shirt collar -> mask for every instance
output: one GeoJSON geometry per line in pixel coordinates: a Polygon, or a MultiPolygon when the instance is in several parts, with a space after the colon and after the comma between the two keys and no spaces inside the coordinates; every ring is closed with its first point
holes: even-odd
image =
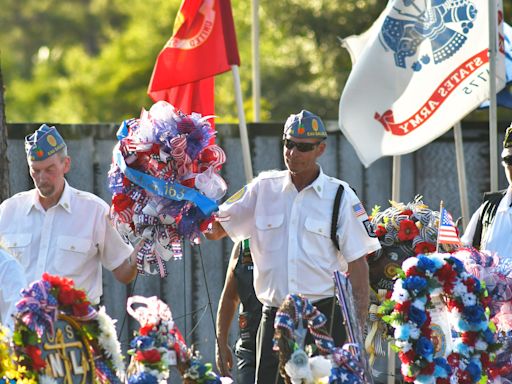
{"type": "MultiPolygon", "coordinates": [[[[57,205],[59,205],[65,210],[69,213],[71,213],[71,188],[66,180],[64,180],[65,183],[63,192],[61,197],[57,205]]],[[[32,198],[31,202],[28,206],[25,212],[27,216],[33,208],[37,209],[41,211],[44,211],[38,199],[38,194],[37,189],[32,189],[32,198]]]]}
{"type": "MultiPolygon", "coordinates": [[[[304,188],[305,189],[312,188],[318,195],[322,199],[324,191],[324,187],[326,180],[326,176],[323,172],[322,168],[319,164],[319,174],[317,178],[309,185],[304,188]]],[[[284,181],[282,190],[285,191],[286,189],[293,188],[295,191],[295,187],[292,181],[290,172],[287,172],[286,175],[285,181],[284,181]]]]}
{"type": "Polygon", "coordinates": [[[512,199],[512,188],[508,187],[506,193],[504,197],[501,201],[498,207],[497,212],[504,212],[508,210],[512,205],[511,201],[512,199]]]}

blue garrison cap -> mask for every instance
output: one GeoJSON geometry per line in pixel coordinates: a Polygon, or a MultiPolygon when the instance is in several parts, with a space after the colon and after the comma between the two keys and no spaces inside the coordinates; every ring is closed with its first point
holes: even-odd
{"type": "Polygon", "coordinates": [[[63,149],[66,145],[62,137],[54,126],[50,127],[44,123],[42,126],[31,135],[25,136],[25,148],[28,158],[33,161],[42,161],[63,149]]]}
{"type": "Polygon", "coordinates": [[[290,136],[298,138],[314,138],[325,139],[327,136],[327,132],[321,119],[316,115],[306,110],[303,110],[299,113],[290,115],[287,120],[284,127],[283,137],[290,136]]]}
{"type": "Polygon", "coordinates": [[[503,144],[504,149],[507,148],[511,148],[512,146],[512,122],[511,124],[507,129],[505,134],[505,138],[503,144]]]}

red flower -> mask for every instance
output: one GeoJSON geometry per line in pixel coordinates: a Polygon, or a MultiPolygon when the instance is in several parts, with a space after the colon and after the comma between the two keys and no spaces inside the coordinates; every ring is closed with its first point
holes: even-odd
{"type": "Polygon", "coordinates": [[[416,266],[412,266],[407,270],[406,275],[407,277],[414,276],[418,276],[425,277],[425,273],[424,272],[419,270],[416,266]]]}
{"type": "Polygon", "coordinates": [[[44,281],[45,281],[49,282],[52,286],[54,288],[59,288],[57,289],[65,288],[63,289],[75,287],[74,286],[74,284],[73,280],[67,278],[54,275],[51,275],[45,272],[42,277],[44,281]]]}
{"type": "Polygon", "coordinates": [[[456,280],[457,276],[457,275],[456,271],[452,268],[452,266],[448,264],[444,264],[442,268],[438,269],[435,273],[435,274],[441,282],[445,282],[452,283],[456,280]]]}
{"type": "Polygon", "coordinates": [[[459,354],[457,353],[451,353],[447,358],[447,360],[450,366],[452,367],[456,367],[459,365],[460,359],[459,354]]]}
{"type": "Polygon", "coordinates": [[[138,361],[150,363],[156,363],[160,361],[161,360],[161,356],[157,349],[150,349],[152,350],[141,351],[137,351],[135,358],[138,361]]]}
{"type": "Polygon", "coordinates": [[[436,246],[434,244],[427,242],[421,242],[416,245],[414,250],[416,255],[421,254],[425,254],[433,252],[436,250],[436,246]]]}
{"type": "Polygon", "coordinates": [[[134,202],[128,195],[122,194],[115,194],[112,198],[112,204],[114,208],[115,211],[119,213],[127,209],[132,206],[134,202]]]}
{"type": "Polygon", "coordinates": [[[387,232],[386,228],[383,226],[382,225],[378,225],[376,230],[375,231],[375,235],[376,233],[377,237],[381,237],[385,235],[387,232]]]}
{"type": "Polygon", "coordinates": [[[398,238],[400,241],[404,241],[411,240],[416,236],[419,234],[419,230],[416,226],[415,222],[411,220],[402,220],[399,227],[398,238]]]}
{"type": "Polygon", "coordinates": [[[139,330],[140,335],[147,336],[153,329],[154,325],[152,324],[147,324],[149,325],[142,326],[139,330]]]}
{"type": "Polygon", "coordinates": [[[399,352],[399,357],[402,362],[410,365],[410,363],[414,362],[416,355],[414,351],[415,350],[409,350],[409,351],[405,353],[403,352],[399,352]]]}
{"type": "Polygon", "coordinates": [[[42,358],[42,354],[41,350],[37,347],[32,345],[28,345],[25,347],[25,351],[29,358],[31,359],[34,370],[39,371],[46,367],[46,363],[42,358]]]}
{"type": "Polygon", "coordinates": [[[448,378],[444,378],[438,377],[436,379],[436,384],[449,384],[450,382],[448,378]]]}
{"type": "Polygon", "coordinates": [[[412,210],[408,209],[405,210],[400,213],[400,215],[405,215],[409,217],[413,214],[412,210]]]}
{"type": "Polygon", "coordinates": [[[490,363],[489,356],[486,352],[482,352],[480,358],[480,359],[482,366],[483,370],[487,370],[490,366],[490,363]]]}
{"type": "Polygon", "coordinates": [[[415,377],[408,376],[404,376],[404,381],[407,382],[413,383],[415,381],[415,377]]]}
{"type": "Polygon", "coordinates": [[[463,284],[467,287],[468,292],[473,292],[475,289],[475,284],[476,284],[474,279],[470,277],[466,278],[468,279],[463,280],[463,284]]]}
{"type": "Polygon", "coordinates": [[[432,362],[430,363],[422,369],[421,369],[420,373],[424,375],[432,375],[434,372],[435,368],[435,364],[436,363],[432,362]]]}
{"type": "Polygon", "coordinates": [[[82,317],[86,316],[89,312],[89,308],[90,302],[86,301],[83,302],[74,304],[73,303],[72,309],[73,315],[78,317],[82,317]]]}
{"type": "Polygon", "coordinates": [[[411,301],[406,301],[402,303],[397,303],[395,306],[395,310],[401,313],[406,314],[409,312],[409,309],[411,305],[411,301]]]}
{"type": "Polygon", "coordinates": [[[467,331],[468,332],[463,332],[461,336],[462,338],[463,343],[470,346],[474,346],[476,342],[478,337],[478,333],[477,332],[467,331]]]}
{"type": "Polygon", "coordinates": [[[446,304],[449,311],[456,310],[459,312],[462,312],[463,307],[461,303],[457,302],[456,300],[446,299],[446,304]]]}

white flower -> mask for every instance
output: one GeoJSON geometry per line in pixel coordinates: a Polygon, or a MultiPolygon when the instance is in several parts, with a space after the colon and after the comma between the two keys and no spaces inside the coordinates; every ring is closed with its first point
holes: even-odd
{"type": "Polygon", "coordinates": [[[285,365],[285,371],[290,378],[293,384],[301,384],[303,380],[307,382],[313,380],[311,370],[309,364],[309,359],[306,353],[301,349],[297,349],[291,356],[289,361],[285,365]]]}
{"type": "Polygon", "coordinates": [[[412,349],[412,347],[411,343],[407,341],[397,340],[396,339],[395,344],[396,346],[401,349],[401,351],[405,353],[412,349]]]}
{"type": "Polygon", "coordinates": [[[315,356],[309,359],[309,363],[312,374],[314,381],[330,375],[330,370],[331,372],[332,365],[330,360],[322,356],[315,356]]]}
{"type": "Polygon", "coordinates": [[[117,334],[115,326],[115,321],[107,314],[104,306],[102,306],[98,309],[96,320],[99,326],[100,332],[98,336],[98,342],[107,357],[111,359],[114,368],[118,374],[125,371],[125,367],[120,344],[117,338],[117,334]]]}
{"type": "Polygon", "coordinates": [[[402,303],[408,300],[409,299],[409,295],[408,291],[403,288],[403,281],[399,278],[394,284],[393,292],[391,297],[391,301],[392,300],[398,303],[402,303]]]}
{"type": "Polygon", "coordinates": [[[414,325],[411,325],[410,328],[410,338],[415,340],[419,339],[419,338],[421,334],[420,329],[414,325]]]}
{"type": "Polygon", "coordinates": [[[454,286],[453,293],[454,296],[459,297],[467,293],[467,288],[459,279],[455,284],[454,286]]]}
{"type": "Polygon", "coordinates": [[[478,340],[475,344],[475,349],[477,350],[486,351],[488,347],[488,345],[485,341],[481,340],[478,340]]]}
{"type": "Polygon", "coordinates": [[[466,293],[462,295],[462,299],[464,306],[471,306],[476,305],[477,301],[477,297],[472,293],[466,293]]]}
{"type": "Polygon", "coordinates": [[[406,376],[410,376],[411,372],[410,365],[403,363],[401,366],[401,371],[402,375],[406,376]]]}
{"type": "Polygon", "coordinates": [[[403,261],[402,265],[402,269],[404,272],[405,274],[411,268],[417,265],[418,261],[418,258],[416,257],[411,257],[403,261]]]}
{"type": "Polygon", "coordinates": [[[416,299],[412,302],[412,306],[413,306],[423,311],[425,310],[425,303],[421,300],[416,299]]]}

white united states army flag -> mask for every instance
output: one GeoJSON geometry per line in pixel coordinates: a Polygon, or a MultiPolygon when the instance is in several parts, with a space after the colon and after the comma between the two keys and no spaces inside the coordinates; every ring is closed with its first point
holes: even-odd
{"type": "MultiPolygon", "coordinates": [[[[489,17],[488,0],[391,0],[383,13],[369,30],[362,35],[349,37],[344,42],[353,59],[353,68],[341,96],[339,111],[339,124],[343,133],[354,147],[362,163],[367,167],[380,157],[409,153],[425,145],[444,133],[489,97],[489,17]]],[[[498,26],[497,91],[505,85],[501,1],[497,2],[498,26]]]]}

